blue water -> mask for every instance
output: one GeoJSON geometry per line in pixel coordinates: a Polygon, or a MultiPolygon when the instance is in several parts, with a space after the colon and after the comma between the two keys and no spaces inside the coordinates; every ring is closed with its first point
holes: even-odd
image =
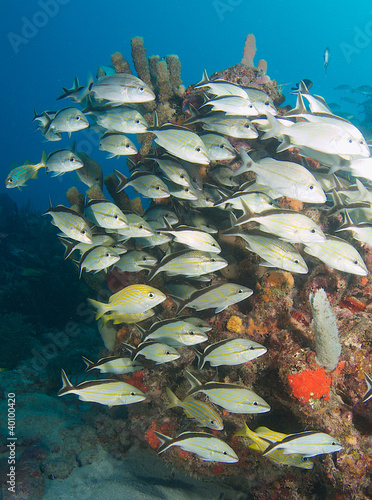
{"type": "MultiPolygon", "coordinates": [[[[354,6],[344,0],[301,2],[297,0],[279,0],[275,2],[255,2],[247,0],[190,0],[186,2],[141,0],[141,2],[116,0],[103,1],[53,0],[47,2],[27,0],[15,2],[3,2],[1,6],[2,124],[1,176],[4,180],[13,162],[39,161],[44,148],[48,152],[71,145],[72,140],[66,138],[56,143],[43,143],[41,135],[31,122],[34,108],[39,113],[47,109],[59,109],[69,104],[69,101],[55,101],[63,86],[71,87],[75,74],[83,84],[89,72],[95,74],[99,65],[110,65],[110,54],[119,50],[130,61],[130,39],[134,36],[143,36],[149,55],[177,53],[182,61],[182,78],[186,86],[199,81],[204,67],[209,74],[240,62],[245,38],[248,33],[255,33],[258,49],[256,59],[265,58],[268,62],[268,75],[282,85],[285,93],[302,78],[309,78],[314,81],[313,92],[335,103],[342,94],[334,92],[334,87],[341,84],[356,86],[371,83],[372,23],[372,9],[369,1],[358,1],[354,6]],[[323,52],[328,45],[331,51],[331,60],[326,74],[323,63],[323,52]],[[49,14],[43,10],[42,5],[49,5],[49,14]]],[[[5,191],[20,205],[30,200],[35,208],[47,209],[49,194],[54,204],[66,202],[64,194],[70,185],[84,186],[72,181],[71,173],[53,180],[41,172],[38,182],[32,181],[21,191],[15,189],[5,191]]],[[[94,146],[91,156],[100,162],[105,174],[123,165],[124,160],[109,160],[94,146]]],[[[354,112],[358,111],[354,104],[343,103],[343,110],[354,112]]],[[[74,134],[76,139],[83,140],[84,136],[74,134]]],[[[6,190],[1,182],[0,193],[6,190]]],[[[292,96],[287,102],[294,104],[292,96]]]]}

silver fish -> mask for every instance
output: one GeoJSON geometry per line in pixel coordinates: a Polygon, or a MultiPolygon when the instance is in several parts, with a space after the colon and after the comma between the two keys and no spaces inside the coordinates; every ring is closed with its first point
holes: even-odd
{"type": "Polygon", "coordinates": [[[83,167],[84,163],[79,157],[70,150],[62,149],[49,154],[47,159],[45,163],[46,173],[53,172],[52,177],[57,176],[65,173],[71,171],[76,170],[83,167]]]}
{"type": "Polygon", "coordinates": [[[183,450],[189,452],[194,453],[203,461],[231,463],[235,463],[239,461],[238,457],[232,448],[228,444],[212,435],[206,433],[186,432],[182,433],[178,437],[173,439],[159,432],[154,431],[162,444],[158,450],[158,454],[163,453],[171,447],[176,446],[180,447],[183,450]]]}
{"type": "Polygon", "coordinates": [[[228,264],[226,260],[214,253],[203,252],[201,251],[184,250],[184,251],[173,253],[166,256],[161,261],[150,273],[147,279],[149,281],[153,279],[158,273],[163,272],[170,276],[174,276],[181,275],[187,277],[197,277],[206,274],[212,273],[227,266],[228,264]]]}
{"type": "Polygon", "coordinates": [[[169,234],[173,236],[175,242],[181,243],[197,250],[215,253],[221,253],[221,248],[217,242],[210,234],[192,227],[184,226],[178,226],[177,228],[173,228],[166,222],[167,228],[158,230],[160,233],[169,234]]]}
{"type": "Polygon", "coordinates": [[[60,229],[66,237],[85,243],[93,243],[91,230],[87,222],[83,217],[73,210],[62,205],[59,205],[54,208],[50,206],[48,210],[44,215],[48,214],[52,216],[52,223],[60,229]]]}
{"type": "Polygon", "coordinates": [[[299,164],[287,161],[279,161],[272,158],[265,158],[256,163],[250,158],[242,147],[239,151],[244,164],[233,174],[238,175],[243,172],[252,171],[256,173],[256,182],[268,186],[275,192],[270,195],[274,198],[282,196],[286,196],[296,200],[311,203],[326,203],[326,198],[325,193],[313,175],[306,168],[299,164]]]}
{"type": "Polygon", "coordinates": [[[162,147],[168,152],[181,159],[199,164],[209,164],[210,162],[207,150],[201,138],[195,133],[186,128],[170,124],[165,124],[160,127],[150,127],[149,129],[156,137],[155,142],[162,147]]]}
{"type": "Polygon", "coordinates": [[[157,364],[162,364],[173,361],[179,358],[180,354],[172,347],[154,340],[147,340],[139,344],[136,348],[127,344],[123,343],[122,345],[131,353],[131,360],[133,361],[140,355],[144,356],[147,359],[153,361],[157,364]]]}
{"type": "Polygon", "coordinates": [[[86,207],[84,211],[86,216],[88,220],[97,225],[103,228],[110,229],[122,229],[128,227],[128,223],[126,217],[120,209],[113,203],[106,200],[91,200],[86,207]]]}
{"type": "Polygon", "coordinates": [[[294,453],[303,455],[306,458],[310,458],[321,454],[332,453],[342,450],[342,444],[335,438],[325,433],[312,431],[308,431],[302,433],[294,434],[290,434],[281,441],[272,443],[264,452],[262,456],[268,456],[276,450],[279,449],[283,449],[284,454],[290,454],[294,453]]]}
{"type": "Polygon", "coordinates": [[[221,96],[227,96],[231,95],[235,96],[239,96],[243,98],[247,98],[247,95],[243,88],[237,84],[224,79],[220,79],[210,80],[206,71],[204,69],[202,80],[194,86],[194,89],[206,88],[208,92],[218,97],[221,96]]]}
{"type": "Polygon", "coordinates": [[[91,361],[86,357],[82,356],[83,360],[86,365],[85,371],[88,372],[94,370],[98,370],[102,373],[125,374],[134,372],[143,368],[142,364],[136,360],[137,361],[133,361],[128,357],[118,356],[114,356],[104,357],[100,359],[95,363],[91,361]]]}
{"type": "Polygon", "coordinates": [[[215,162],[217,161],[230,160],[236,157],[236,153],[234,147],[230,143],[224,136],[212,133],[204,133],[200,135],[207,150],[208,156],[211,161],[215,162]]]}
{"type": "Polygon", "coordinates": [[[155,223],[160,225],[156,227],[164,227],[164,217],[170,225],[178,224],[179,220],[177,216],[173,211],[168,208],[157,205],[154,205],[147,209],[144,215],[144,219],[151,224],[155,223]]]}
{"type": "Polygon", "coordinates": [[[206,101],[198,110],[198,111],[202,112],[203,110],[210,109],[214,111],[222,111],[229,115],[252,117],[258,116],[260,114],[255,107],[248,98],[244,98],[239,96],[222,96],[211,100],[206,101]]]}
{"type": "Polygon", "coordinates": [[[345,272],[358,275],[365,276],[368,274],[368,270],[362,258],[356,249],[351,244],[344,240],[335,236],[327,235],[327,241],[309,244],[308,242],[304,248],[304,252],[317,258],[330,267],[345,272]]]}
{"type": "Polygon", "coordinates": [[[187,123],[201,123],[203,130],[219,133],[233,138],[254,139],[258,137],[258,133],[252,122],[247,117],[241,116],[227,115],[222,112],[212,112],[205,115],[201,115],[191,120],[187,120],[187,123]]]}
{"type": "Polygon", "coordinates": [[[84,269],[88,272],[98,272],[103,270],[107,273],[107,269],[118,262],[121,256],[112,248],[103,246],[99,246],[97,247],[93,247],[86,251],[82,256],[80,260],[79,267],[79,278],[80,278],[84,269]]]}
{"type": "Polygon", "coordinates": [[[77,175],[82,182],[88,186],[91,187],[96,184],[100,186],[102,190],[103,184],[103,175],[102,170],[99,164],[85,153],[83,152],[77,152],[76,155],[84,162],[84,166],[76,171],[77,175]]]}
{"type": "Polygon", "coordinates": [[[111,407],[121,405],[131,404],[143,401],[146,397],[142,391],[131,385],[124,382],[112,379],[103,379],[83,382],[75,386],[68,380],[66,373],[62,369],[62,379],[63,385],[58,394],[58,396],[63,396],[69,394],[77,394],[80,400],[88,402],[94,402],[111,407]]]}
{"type": "Polygon", "coordinates": [[[137,172],[130,177],[129,179],[117,170],[114,171],[120,181],[117,187],[117,192],[121,191],[126,187],[133,187],[136,191],[144,196],[144,197],[157,199],[160,198],[166,198],[170,196],[170,194],[166,184],[157,176],[153,174],[144,172],[137,172]]]}
{"type": "Polygon", "coordinates": [[[186,371],[185,374],[187,379],[191,385],[191,388],[188,393],[188,396],[201,392],[207,395],[211,402],[212,402],[232,413],[254,414],[259,413],[264,413],[270,411],[270,406],[262,398],[252,391],[244,387],[233,384],[212,381],[203,384],[193,375],[186,371]]]}
{"type": "Polygon", "coordinates": [[[155,95],[148,85],[147,85],[140,79],[132,74],[124,73],[118,73],[120,74],[107,75],[100,78],[90,87],[90,91],[98,98],[103,99],[115,103],[125,104],[126,103],[138,103],[151,101],[155,99],[155,95]]]}
{"type": "Polygon", "coordinates": [[[93,118],[99,126],[109,131],[132,134],[145,133],[148,125],[143,116],[135,109],[123,106],[119,106],[119,107],[97,110],[92,109],[84,112],[93,118]]]}
{"type": "Polygon", "coordinates": [[[81,130],[89,127],[89,122],[80,110],[76,108],[72,107],[68,107],[62,109],[58,111],[52,120],[47,114],[46,117],[47,121],[43,131],[44,135],[49,132],[56,133],[60,133],[67,132],[69,135],[73,132],[81,130]]]}
{"type": "Polygon", "coordinates": [[[261,356],[267,352],[267,349],[262,345],[249,339],[240,338],[236,339],[225,339],[207,346],[202,353],[201,353],[195,349],[195,352],[198,358],[198,369],[201,370],[207,361],[212,367],[219,366],[234,366],[248,362],[261,356]]]}
{"type": "Polygon", "coordinates": [[[234,172],[230,168],[223,165],[219,165],[210,170],[209,175],[212,179],[222,185],[235,188],[239,186],[239,184],[234,178],[234,172]]]}
{"type": "Polygon", "coordinates": [[[185,321],[179,320],[176,318],[172,318],[172,319],[161,321],[152,325],[148,335],[147,335],[145,340],[153,340],[174,347],[179,347],[190,346],[205,342],[209,339],[203,330],[185,321]]]}
{"type": "Polygon", "coordinates": [[[191,185],[191,181],[188,173],[182,165],[176,159],[171,156],[167,155],[162,156],[157,158],[152,158],[157,164],[161,172],[170,180],[174,183],[178,185],[189,187],[191,185]]]}
{"type": "Polygon", "coordinates": [[[133,155],[138,152],[136,147],[132,141],[128,137],[121,133],[117,132],[106,132],[101,138],[99,146],[100,150],[108,152],[107,158],[110,159],[119,156],[129,155],[133,155]]]}
{"type": "Polygon", "coordinates": [[[188,307],[198,310],[204,310],[206,309],[215,308],[215,314],[219,313],[231,305],[235,304],[247,298],[253,294],[252,290],[246,287],[232,283],[227,283],[220,285],[214,285],[195,292],[187,299],[181,303],[177,313],[178,315],[184,309],[188,307]]]}
{"type": "Polygon", "coordinates": [[[148,253],[140,250],[133,250],[120,257],[120,260],[116,263],[116,267],[118,268],[120,272],[139,272],[145,269],[151,268],[157,264],[157,259],[148,253]]]}
{"type": "Polygon", "coordinates": [[[182,402],[167,386],[166,392],[170,402],[166,409],[169,409],[179,407],[183,409],[187,417],[195,420],[200,427],[207,427],[214,430],[223,430],[223,421],[219,414],[212,409],[212,408],[202,401],[194,399],[193,397],[186,397],[182,402]]]}
{"type": "Polygon", "coordinates": [[[198,197],[196,191],[193,187],[194,186],[182,186],[178,184],[176,184],[171,181],[167,179],[163,179],[171,196],[178,199],[191,201],[192,200],[197,200],[198,197]]]}
{"type": "Polygon", "coordinates": [[[114,230],[119,236],[119,240],[126,240],[130,238],[145,238],[150,237],[154,235],[152,228],[142,217],[134,213],[127,213],[125,214],[128,225],[128,228],[114,230]]]}

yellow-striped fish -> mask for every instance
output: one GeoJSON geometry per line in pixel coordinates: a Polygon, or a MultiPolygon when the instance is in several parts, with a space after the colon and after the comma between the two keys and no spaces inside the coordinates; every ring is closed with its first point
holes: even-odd
{"type": "Polygon", "coordinates": [[[155,431],[155,433],[161,442],[162,443],[158,450],[158,454],[163,453],[171,447],[176,446],[187,452],[195,453],[202,461],[206,461],[230,463],[235,463],[239,461],[238,457],[232,448],[228,444],[212,435],[207,433],[185,432],[173,439],[159,432],[155,431]]]}
{"type": "Polygon", "coordinates": [[[282,449],[285,455],[296,453],[302,455],[306,458],[310,458],[322,454],[333,453],[341,450],[343,445],[335,438],[325,433],[313,431],[307,431],[300,433],[287,435],[281,441],[275,442],[270,444],[263,454],[263,456],[269,456],[277,450],[282,449]]]}
{"type": "Polygon", "coordinates": [[[128,223],[126,217],[117,205],[106,200],[91,200],[86,207],[84,211],[87,218],[93,223],[103,228],[108,229],[117,229],[124,228],[128,227],[128,223]]]}
{"type": "Polygon", "coordinates": [[[212,408],[202,401],[196,400],[192,396],[186,397],[182,402],[167,386],[166,390],[170,403],[167,407],[168,410],[175,407],[179,407],[183,409],[187,417],[196,420],[198,426],[203,427],[207,427],[214,430],[223,430],[223,421],[219,414],[212,409],[212,408]]]}
{"type": "Polygon", "coordinates": [[[108,321],[112,321],[114,325],[124,323],[129,324],[138,323],[147,319],[155,315],[155,312],[152,308],[144,312],[135,314],[125,314],[119,313],[115,311],[109,312],[105,314],[101,317],[101,321],[104,326],[108,321]]]}
{"type": "Polygon", "coordinates": [[[169,276],[181,275],[185,277],[197,277],[214,272],[227,266],[228,264],[226,260],[214,253],[195,250],[185,250],[167,255],[166,255],[156,267],[152,269],[147,279],[149,281],[155,277],[159,272],[164,272],[169,276]]]}
{"type": "Polygon", "coordinates": [[[90,360],[84,356],[82,356],[83,361],[85,362],[86,366],[85,373],[94,370],[98,370],[102,373],[125,374],[129,373],[134,372],[143,368],[143,365],[139,362],[137,360],[133,361],[128,357],[118,356],[114,356],[104,357],[100,359],[95,363],[90,360]]]}
{"type": "MultiPolygon", "coordinates": [[[[262,453],[270,446],[270,443],[280,441],[286,437],[286,434],[275,432],[262,426],[254,431],[253,432],[244,421],[244,427],[233,435],[236,436],[247,437],[253,441],[253,443],[249,445],[249,448],[256,450],[262,453]]],[[[274,462],[306,469],[313,469],[314,463],[299,454],[293,454],[285,455],[282,449],[277,449],[267,457],[274,462]]]]}
{"type": "Polygon", "coordinates": [[[270,411],[270,407],[266,401],[252,391],[243,387],[233,384],[212,381],[203,384],[193,375],[186,371],[185,374],[191,386],[191,388],[188,393],[188,397],[200,392],[205,393],[212,402],[232,413],[254,414],[259,413],[264,413],[270,411]]]}
{"type": "Polygon", "coordinates": [[[110,296],[109,303],[105,304],[92,299],[88,299],[91,304],[97,309],[96,319],[98,319],[109,311],[113,311],[126,314],[137,314],[142,313],[154,307],[164,301],[166,297],[161,291],[148,285],[134,284],[135,285],[130,285],[110,296]]]}
{"type": "Polygon", "coordinates": [[[344,240],[335,236],[327,235],[326,241],[312,244],[307,243],[304,249],[306,253],[317,258],[330,267],[335,269],[353,274],[364,276],[368,275],[368,270],[362,258],[356,249],[351,244],[344,240]]]}
{"type": "Polygon", "coordinates": [[[120,258],[120,255],[113,248],[104,246],[98,246],[88,249],[82,256],[79,265],[79,279],[81,276],[84,268],[87,272],[94,272],[96,273],[104,270],[106,273],[108,268],[118,262],[120,258]]]}
{"type": "Polygon", "coordinates": [[[63,368],[61,373],[63,386],[58,393],[58,396],[63,396],[69,394],[76,394],[81,401],[94,402],[111,407],[121,405],[131,404],[143,401],[147,397],[139,389],[127,383],[113,379],[102,379],[83,382],[75,386],[70,382],[63,368]]]}
{"type": "Polygon", "coordinates": [[[153,267],[157,263],[157,259],[153,256],[148,253],[141,250],[133,250],[120,257],[120,260],[116,263],[116,267],[122,272],[139,272],[145,269],[149,269],[153,267]]]}
{"type": "Polygon", "coordinates": [[[17,166],[11,170],[5,180],[5,187],[9,189],[18,187],[19,188],[26,186],[27,181],[31,179],[36,179],[38,176],[38,172],[40,168],[45,167],[46,158],[46,154],[44,151],[40,163],[35,164],[27,163],[17,166]]]}
{"type": "Polygon", "coordinates": [[[198,350],[194,350],[198,358],[198,368],[199,370],[203,368],[206,362],[209,362],[212,367],[217,366],[233,366],[245,363],[261,356],[267,352],[266,347],[256,342],[242,338],[238,338],[236,339],[225,339],[207,346],[201,354],[198,350]]]}
{"type": "Polygon", "coordinates": [[[155,142],[169,153],[181,159],[198,164],[202,164],[206,165],[210,163],[207,150],[201,138],[195,133],[184,127],[178,126],[167,123],[159,127],[156,126],[147,128],[156,136],[155,142]]]}
{"type": "Polygon", "coordinates": [[[213,285],[204,289],[195,291],[190,297],[191,298],[185,300],[181,303],[177,313],[178,314],[184,309],[188,307],[198,310],[202,310],[206,309],[215,308],[215,314],[219,313],[231,305],[246,299],[253,294],[252,290],[246,287],[232,283],[227,283],[220,285],[213,285]]]}
{"type": "Polygon", "coordinates": [[[50,206],[48,210],[44,215],[50,214],[53,217],[52,223],[60,229],[66,237],[85,243],[93,243],[91,230],[86,220],[79,214],[73,210],[62,205],[59,205],[54,208],[50,206]]]}
{"type": "Polygon", "coordinates": [[[215,239],[208,233],[200,230],[194,227],[184,226],[184,225],[173,228],[164,220],[166,228],[157,230],[161,233],[173,235],[175,242],[183,244],[197,250],[208,252],[216,253],[220,253],[221,249],[219,245],[215,239]]]}
{"type": "Polygon", "coordinates": [[[161,364],[173,361],[179,358],[180,354],[172,347],[158,342],[153,340],[150,340],[140,343],[136,348],[128,344],[123,343],[122,345],[131,353],[131,360],[133,361],[140,355],[144,356],[147,359],[153,361],[157,364],[161,364]]]}
{"type": "Polygon", "coordinates": [[[156,323],[151,326],[149,333],[146,337],[146,340],[155,340],[173,347],[178,347],[191,346],[208,341],[208,337],[203,330],[185,321],[179,320],[177,317],[165,320],[156,323]]]}

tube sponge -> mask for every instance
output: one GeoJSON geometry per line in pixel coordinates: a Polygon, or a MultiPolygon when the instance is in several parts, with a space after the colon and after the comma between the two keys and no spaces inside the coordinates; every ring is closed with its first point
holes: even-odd
{"type": "Polygon", "coordinates": [[[315,344],[316,360],[317,364],[328,372],[332,371],[337,367],[339,358],[341,353],[341,345],[339,341],[338,332],[335,315],[333,313],[325,291],[319,288],[315,293],[311,293],[309,297],[310,304],[313,316],[313,321],[315,336],[315,344]]]}
{"type": "Polygon", "coordinates": [[[132,73],[128,62],[123,56],[120,52],[115,52],[115,53],[111,55],[111,60],[113,65],[116,72],[117,73],[126,73],[130,74],[132,73]]]}

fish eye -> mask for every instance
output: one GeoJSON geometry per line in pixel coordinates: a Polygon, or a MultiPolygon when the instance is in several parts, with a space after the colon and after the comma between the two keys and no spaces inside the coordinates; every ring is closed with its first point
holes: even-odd
{"type": "Polygon", "coordinates": [[[83,235],[87,234],[86,233],[86,230],[82,230],[81,233],[83,235]]]}
{"type": "Polygon", "coordinates": [[[295,264],[298,264],[299,262],[296,258],[294,261],[295,264]]]}
{"type": "Polygon", "coordinates": [[[250,350],[254,350],[254,347],[252,346],[249,347],[250,350]]]}
{"type": "Polygon", "coordinates": [[[71,162],[75,162],[75,158],[73,157],[71,157],[70,160],[71,162]]]}
{"type": "Polygon", "coordinates": [[[180,176],[180,179],[184,179],[185,177],[182,173],[180,176]]]}
{"type": "Polygon", "coordinates": [[[215,424],[214,420],[210,420],[210,424],[214,425],[215,424]]]}
{"type": "Polygon", "coordinates": [[[227,452],[225,451],[222,453],[225,455],[227,455],[227,452]]]}
{"type": "Polygon", "coordinates": [[[76,120],[80,120],[80,116],[76,116],[76,120]]]}
{"type": "Polygon", "coordinates": [[[130,393],[131,396],[135,396],[135,393],[133,392],[130,393]]]}
{"type": "Polygon", "coordinates": [[[118,215],[114,215],[114,217],[117,221],[118,217],[119,219],[118,215]]]}
{"type": "Polygon", "coordinates": [[[190,335],[194,335],[195,334],[194,331],[190,331],[189,333],[190,335]]]}
{"type": "Polygon", "coordinates": [[[351,144],[353,142],[352,139],[349,139],[348,143],[349,142],[351,144]]]}
{"type": "Polygon", "coordinates": [[[256,406],[259,404],[255,401],[254,403],[253,401],[253,405],[256,406]]]}
{"type": "Polygon", "coordinates": [[[243,293],[243,290],[241,289],[239,289],[237,293],[243,293]]]}
{"type": "Polygon", "coordinates": [[[148,295],[149,298],[151,299],[155,297],[155,294],[153,292],[149,292],[148,295]]]}
{"type": "Polygon", "coordinates": [[[144,228],[143,225],[139,225],[139,229],[143,229],[144,228]]]}
{"type": "Polygon", "coordinates": [[[144,90],[144,87],[140,87],[139,90],[141,92],[145,91],[144,90]]]}
{"type": "Polygon", "coordinates": [[[125,147],[128,148],[131,146],[128,144],[126,144],[125,147]]]}
{"type": "Polygon", "coordinates": [[[216,259],[212,258],[211,261],[212,263],[216,262],[216,259]]]}
{"type": "Polygon", "coordinates": [[[216,247],[216,244],[214,243],[211,244],[213,245],[211,246],[216,247]]]}
{"type": "Polygon", "coordinates": [[[171,354],[168,350],[166,353],[166,355],[170,355],[171,354]]]}
{"type": "Polygon", "coordinates": [[[147,257],[145,256],[141,259],[144,261],[148,260],[147,259],[147,257]]]}
{"type": "Polygon", "coordinates": [[[201,150],[200,146],[199,148],[198,146],[195,150],[196,152],[200,152],[201,150]]]}
{"type": "Polygon", "coordinates": [[[357,260],[353,262],[355,264],[353,265],[358,265],[358,261],[357,260]]]}
{"type": "Polygon", "coordinates": [[[108,253],[106,253],[106,257],[110,257],[110,254],[108,253]]]}
{"type": "Polygon", "coordinates": [[[222,149],[225,148],[225,147],[222,143],[219,147],[222,149]]]}
{"type": "Polygon", "coordinates": [[[364,145],[364,141],[360,141],[360,144],[363,145],[364,145]]]}
{"type": "Polygon", "coordinates": [[[156,186],[156,190],[160,190],[160,186],[156,186]]]}
{"type": "Polygon", "coordinates": [[[313,190],[314,188],[313,184],[312,186],[311,184],[309,187],[310,190],[313,190]]]}
{"type": "Polygon", "coordinates": [[[135,124],[136,123],[139,124],[140,122],[140,120],[136,120],[135,124]]]}
{"type": "Polygon", "coordinates": [[[313,234],[316,232],[314,228],[313,229],[312,228],[310,232],[313,234]]]}
{"type": "Polygon", "coordinates": [[[13,181],[13,178],[9,178],[8,181],[10,183],[14,182],[13,181]]]}

